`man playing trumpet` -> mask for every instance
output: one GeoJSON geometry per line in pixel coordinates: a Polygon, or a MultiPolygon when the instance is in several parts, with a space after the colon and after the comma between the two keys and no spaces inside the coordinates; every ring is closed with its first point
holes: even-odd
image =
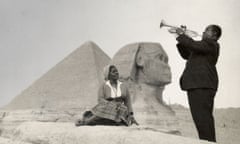
{"type": "Polygon", "coordinates": [[[214,99],[218,86],[218,76],[216,68],[216,64],[218,59],[219,53],[219,46],[218,42],[217,42],[221,35],[221,28],[217,25],[208,25],[203,33],[201,41],[196,41],[186,34],[186,27],[176,28],[177,27],[172,28],[169,32],[178,34],[176,40],[178,41],[177,46],[179,52],[182,58],[186,60],[186,65],[183,73],[180,79],[180,85],[182,90],[187,91],[188,100],[190,107],[191,113],[200,139],[216,142],[214,121],[213,112],[214,99]]]}

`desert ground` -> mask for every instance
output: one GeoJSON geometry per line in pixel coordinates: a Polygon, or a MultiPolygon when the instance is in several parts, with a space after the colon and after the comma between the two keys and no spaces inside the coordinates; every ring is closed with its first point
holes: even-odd
{"type": "MultiPolygon", "coordinates": [[[[81,128],[74,126],[74,119],[81,117],[82,112],[67,112],[61,114],[53,111],[44,116],[44,111],[25,111],[21,113],[20,111],[16,112],[5,111],[1,110],[0,133],[1,134],[0,141],[1,144],[16,143],[20,143],[24,144],[26,143],[33,144],[37,143],[44,144],[50,144],[53,139],[59,139],[58,134],[61,133],[67,133],[67,131],[79,131],[79,134],[81,133],[81,128]],[[44,143],[46,140],[46,135],[52,135],[47,138],[49,141],[44,143]],[[53,126],[54,127],[59,127],[54,130],[53,126]],[[33,137],[32,138],[22,138],[25,137],[33,137]],[[40,128],[44,127],[45,131],[40,128]],[[13,129],[9,131],[5,129],[13,129]],[[41,135],[40,137],[35,135],[41,135]],[[31,133],[28,131],[32,131],[31,133]]],[[[123,133],[128,133],[129,131],[137,133],[136,135],[132,136],[137,138],[147,131],[151,133],[151,132],[162,133],[164,138],[167,132],[167,136],[172,135],[176,135],[178,137],[173,139],[181,143],[182,139],[187,138],[185,141],[194,143],[198,142],[197,133],[191,117],[189,109],[184,107],[180,105],[171,105],[172,109],[175,111],[178,122],[179,127],[177,128],[181,133],[177,133],[162,129],[163,130],[156,129],[153,127],[148,128],[140,126],[133,126],[129,128],[127,127],[122,127],[118,128],[106,126],[93,126],[87,127],[83,130],[90,133],[95,129],[97,133],[103,129],[108,129],[105,133],[115,133],[117,128],[121,132],[120,136],[123,133]]],[[[238,144],[240,140],[239,133],[240,135],[240,108],[226,108],[224,109],[215,109],[214,114],[215,118],[217,142],[220,144],[238,144]]],[[[81,135],[84,135],[91,139],[91,134],[85,133],[81,135]]],[[[71,138],[72,142],[75,142],[76,138],[71,138]]],[[[77,138],[80,135],[76,134],[75,134],[77,138]]],[[[155,141],[151,141],[151,143],[155,143],[155,141]]],[[[65,143],[68,140],[64,139],[65,143]]]]}
{"type": "MultiPolygon", "coordinates": [[[[217,142],[221,144],[238,144],[240,140],[239,133],[240,135],[240,108],[224,108],[220,109],[215,109],[214,114],[215,120],[216,134],[217,142]]],[[[197,136],[197,132],[193,123],[189,109],[179,105],[172,105],[171,107],[173,108],[176,113],[177,118],[179,121],[179,127],[181,131],[183,136],[191,137],[194,138],[198,138],[197,136]]]]}

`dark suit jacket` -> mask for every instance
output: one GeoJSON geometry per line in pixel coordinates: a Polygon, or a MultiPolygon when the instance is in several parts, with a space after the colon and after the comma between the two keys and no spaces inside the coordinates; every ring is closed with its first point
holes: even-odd
{"type": "Polygon", "coordinates": [[[183,59],[187,60],[185,68],[183,73],[180,79],[180,85],[182,90],[188,90],[198,88],[210,88],[216,90],[217,90],[218,86],[218,76],[216,68],[216,64],[218,59],[219,53],[219,45],[216,41],[205,39],[204,39],[200,41],[196,41],[189,37],[185,35],[181,35],[177,37],[178,44],[177,45],[178,50],[183,59]]]}

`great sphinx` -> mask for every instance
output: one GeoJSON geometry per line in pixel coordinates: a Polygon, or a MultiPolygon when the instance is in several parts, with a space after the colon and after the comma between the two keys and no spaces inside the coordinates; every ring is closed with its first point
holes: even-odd
{"type": "Polygon", "coordinates": [[[174,111],[163,101],[163,93],[165,86],[171,82],[171,72],[170,67],[168,63],[168,57],[162,46],[158,43],[143,42],[141,43],[135,43],[129,44],[120,49],[114,56],[110,63],[116,65],[119,71],[121,81],[125,82],[129,85],[135,116],[138,121],[141,125],[154,125],[154,127],[169,128],[169,127],[176,128],[177,126],[177,122],[174,111]]]}

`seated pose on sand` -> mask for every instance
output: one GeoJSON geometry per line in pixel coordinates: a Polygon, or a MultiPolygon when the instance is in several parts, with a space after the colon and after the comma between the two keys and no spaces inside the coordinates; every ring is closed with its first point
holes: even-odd
{"type": "Polygon", "coordinates": [[[98,94],[98,103],[94,108],[89,111],[87,111],[83,114],[83,118],[81,120],[77,120],[75,124],[76,126],[87,125],[124,125],[129,126],[133,124],[134,122],[137,126],[138,124],[133,115],[133,113],[131,101],[129,93],[128,88],[125,84],[119,81],[119,74],[117,68],[113,65],[109,65],[104,68],[104,76],[106,81],[103,83],[99,89],[98,94]]]}

